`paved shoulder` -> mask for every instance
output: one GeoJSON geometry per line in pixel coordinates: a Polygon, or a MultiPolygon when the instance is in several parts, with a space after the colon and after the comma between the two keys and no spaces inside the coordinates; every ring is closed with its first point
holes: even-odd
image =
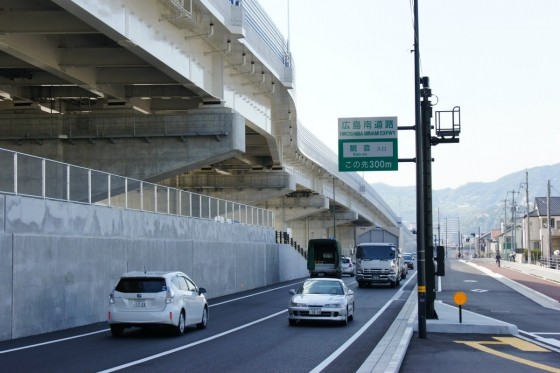
{"type": "Polygon", "coordinates": [[[416,332],[411,340],[406,356],[401,365],[400,373],[417,372],[500,372],[517,373],[540,372],[544,371],[560,373],[560,361],[558,352],[550,350],[515,336],[476,334],[461,334],[429,333],[426,339],[420,339],[416,332]]]}

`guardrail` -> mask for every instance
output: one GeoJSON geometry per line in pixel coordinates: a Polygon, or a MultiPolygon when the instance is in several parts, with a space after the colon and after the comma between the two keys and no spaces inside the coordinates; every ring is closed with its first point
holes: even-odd
{"type": "Polygon", "coordinates": [[[237,223],[268,227],[274,227],[274,213],[268,210],[178,189],[98,171],[0,148],[0,193],[36,197],[77,203],[101,205],[120,208],[218,221],[228,223],[237,223]]]}
{"type": "Polygon", "coordinates": [[[538,264],[545,267],[560,270],[560,257],[541,257],[539,260],[538,264]]]}
{"type": "Polygon", "coordinates": [[[288,244],[294,248],[297,251],[306,259],[307,259],[307,250],[305,249],[297,243],[294,239],[290,237],[288,232],[278,231],[277,230],[275,235],[276,239],[276,243],[284,244],[288,244]]]}

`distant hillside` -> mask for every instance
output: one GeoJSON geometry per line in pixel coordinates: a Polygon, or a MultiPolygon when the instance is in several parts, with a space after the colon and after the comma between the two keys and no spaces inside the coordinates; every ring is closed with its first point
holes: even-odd
{"type": "MultiPolygon", "coordinates": [[[[551,196],[560,196],[560,163],[554,165],[537,167],[516,172],[505,176],[493,182],[486,183],[480,182],[469,183],[454,189],[433,190],[433,206],[434,228],[437,224],[438,212],[442,226],[445,218],[452,219],[459,217],[461,230],[465,234],[482,232],[487,233],[494,228],[499,228],[504,216],[504,203],[507,195],[507,219],[511,220],[511,213],[512,191],[515,191],[515,201],[518,205],[518,216],[521,217],[526,212],[525,191],[526,172],[528,172],[529,180],[529,202],[532,210],[535,197],[547,196],[547,182],[551,181],[552,188],[551,196]]],[[[404,222],[415,225],[416,219],[416,187],[396,187],[381,183],[370,184],[396,213],[402,217],[404,222]]]]}

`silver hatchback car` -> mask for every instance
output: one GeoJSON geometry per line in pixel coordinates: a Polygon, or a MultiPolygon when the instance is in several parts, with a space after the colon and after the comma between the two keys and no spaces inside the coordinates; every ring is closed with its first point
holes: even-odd
{"type": "Polygon", "coordinates": [[[175,271],[173,272],[130,272],[123,275],[110,295],[109,299],[108,320],[113,336],[121,336],[125,328],[136,326],[142,327],[158,325],[168,326],[178,335],[182,335],[187,325],[195,325],[200,329],[206,327],[209,319],[208,306],[205,296],[206,289],[198,287],[185,273],[175,271]]]}

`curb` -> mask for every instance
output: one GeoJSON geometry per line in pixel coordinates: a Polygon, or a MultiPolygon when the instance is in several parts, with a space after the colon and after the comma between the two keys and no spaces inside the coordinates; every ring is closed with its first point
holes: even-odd
{"type": "Polygon", "coordinates": [[[379,343],[357,371],[360,373],[397,373],[399,370],[413,335],[413,326],[417,313],[417,291],[415,287],[411,292],[405,304],[379,343]]]}

